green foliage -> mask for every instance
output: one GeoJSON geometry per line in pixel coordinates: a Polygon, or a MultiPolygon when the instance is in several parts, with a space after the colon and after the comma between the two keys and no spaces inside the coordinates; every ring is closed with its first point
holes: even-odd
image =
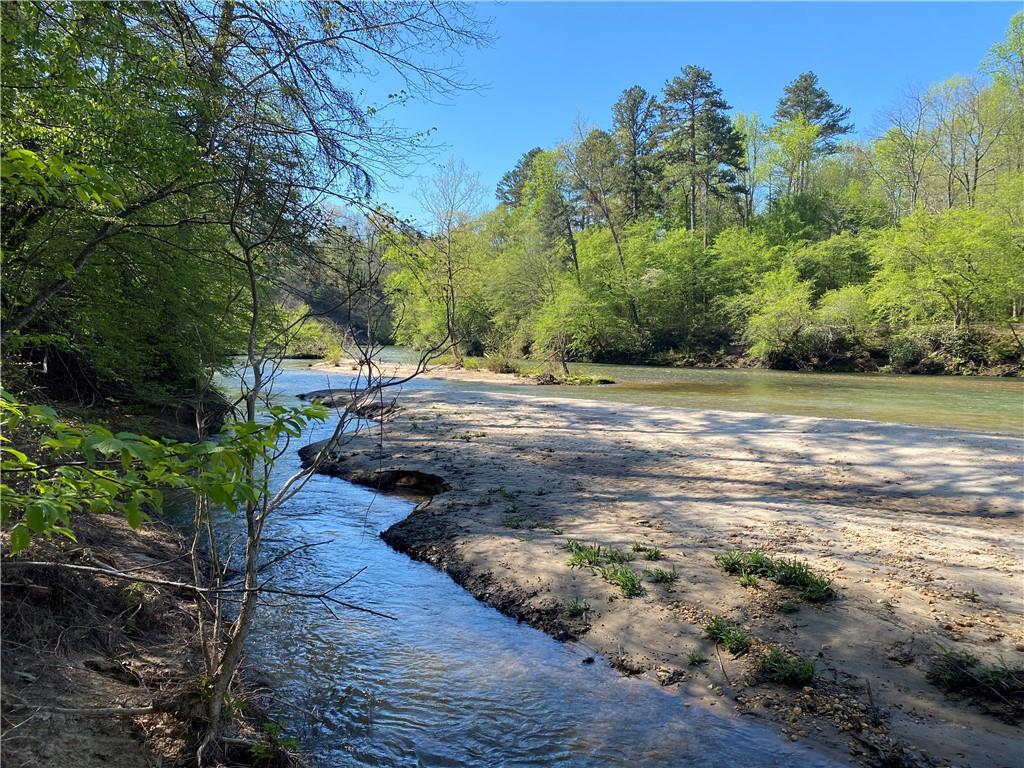
{"type": "Polygon", "coordinates": [[[670,570],[662,569],[645,569],[643,572],[644,577],[655,583],[673,583],[678,580],[679,576],[677,571],[674,568],[670,570]]]}
{"type": "Polygon", "coordinates": [[[954,328],[985,320],[1003,321],[1007,318],[1012,298],[1024,294],[1024,241],[1021,230],[994,215],[977,210],[955,208],[941,214],[929,214],[919,210],[905,219],[900,228],[880,233],[873,246],[872,252],[878,271],[872,281],[870,303],[882,319],[897,327],[938,320],[951,321],[954,328]]]}
{"type": "Polygon", "coordinates": [[[661,551],[656,547],[651,546],[638,541],[633,543],[631,546],[631,551],[640,554],[645,560],[654,561],[659,560],[661,556],[661,551]]]}
{"type": "Polygon", "coordinates": [[[745,340],[750,344],[750,354],[771,366],[783,359],[799,356],[808,329],[814,320],[811,299],[811,283],[799,280],[797,269],[792,266],[788,266],[763,275],[761,284],[739,303],[748,316],[743,334],[745,340]]]}
{"type": "Polygon", "coordinates": [[[743,573],[739,579],[739,584],[744,587],[749,587],[753,588],[758,586],[758,580],[756,576],[750,573],[743,573]]]}
{"type": "Polygon", "coordinates": [[[266,489],[254,483],[247,468],[274,455],[280,437],[298,437],[309,422],[325,420],[327,409],[316,405],[297,408],[272,407],[261,422],[230,422],[214,440],[192,443],[154,439],[128,432],[114,433],[99,425],[77,426],[61,420],[51,407],[35,405],[25,406],[4,392],[0,401],[3,435],[0,440],[4,481],[0,486],[0,523],[9,531],[11,554],[23,550],[35,536],[61,535],[73,539],[73,515],[84,513],[121,513],[134,528],[142,524],[151,512],[160,511],[167,491],[188,491],[203,495],[232,511],[256,503],[266,489]],[[38,460],[13,447],[10,434],[21,434],[37,446],[38,460]]]}
{"type": "Polygon", "coordinates": [[[756,576],[762,576],[770,579],[780,585],[797,589],[801,598],[810,602],[825,602],[835,599],[838,595],[830,580],[814,573],[806,562],[784,559],[774,560],[758,550],[747,552],[737,551],[715,554],[715,562],[727,573],[741,576],[740,583],[744,586],[756,586],[756,576]]]}
{"type": "Polygon", "coordinates": [[[599,572],[606,581],[619,587],[624,597],[631,598],[643,595],[645,591],[639,575],[627,565],[613,564],[602,567],[599,572]]]}
{"type": "Polygon", "coordinates": [[[583,617],[592,610],[590,604],[577,596],[566,602],[565,611],[568,616],[572,618],[576,618],[583,617]]]}
{"type": "Polygon", "coordinates": [[[995,704],[1003,715],[1012,721],[1019,721],[1024,714],[1024,667],[1009,665],[1002,659],[993,664],[986,664],[970,652],[940,647],[929,663],[927,677],[935,685],[950,693],[966,696],[989,705],[995,704]]]}
{"type": "Polygon", "coordinates": [[[706,637],[725,648],[736,656],[747,652],[751,645],[751,638],[743,629],[733,624],[723,617],[714,616],[706,623],[704,628],[706,637]]]}
{"type": "MultiPolygon", "coordinates": [[[[1020,314],[1024,301],[1024,220],[1019,203],[1024,181],[1017,138],[1024,129],[1019,68],[1019,18],[1015,17],[1005,41],[994,48],[979,78],[955,78],[892,108],[893,124],[873,142],[839,144],[851,128],[849,110],[834,102],[813,72],[804,72],[785,88],[772,125],[749,113],[727,118],[725,98],[708,71],[692,65],[667,82],[660,99],[637,86],[626,90],[612,109],[612,131],[588,127],[559,150],[531,150],[510,173],[498,193],[504,204],[464,227],[466,263],[461,323],[465,348],[541,360],[566,375],[570,361],[710,361],[738,354],[772,367],[926,371],[978,372],[988,365],[1021,363],[1020,348],[1001,342],[992,327],[1020,314]],[[988,328],[965,349],[961,339],[941,339],[943,326],[988,328]],[[979,135],[977,164],[968,161],[979,135]]],[[[421,330],[402,338],[420,343],[438,332],[443,314],[413,307],[407,311],[421,330]]]]}
{"type": "Polygon", "coordinates": [[[767,678],[775,682],[796,687],[808,686],[813,680],[815,675],[815,665],[811,662],[796,656],[789,655],[776,646],[772,646],[767,654],[761,661],[761,673],[767,678]]]}

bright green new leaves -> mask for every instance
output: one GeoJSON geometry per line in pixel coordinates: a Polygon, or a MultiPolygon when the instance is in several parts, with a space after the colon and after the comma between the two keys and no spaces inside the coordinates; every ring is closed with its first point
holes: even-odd
{"type": "Polygon", "coordinates": [[[917,212],[903,221],[901,228],[880,233],[873,247],[873,255],[878,271],[871,283],[871,303],[881,317],[896,325],[931,320],[948,320],[957,328],[981,320],[1004,320],[1013,297],[1024,293],[1024,232],[996,216],[973,209],[959,208],[937,215],[917,212]]]}
{"type": "Polygon", "coordinates": [[[811,284],[807,281],[800,281],[795,267],[790,265],[762,276],[762,282],[753,292],[743,299],[743,306],[750,312],[744,332],[744,339],[751,345],[750,354],[770,364],[792,353],[800,342],[802,335],[813,320],[811,297],[811,284]]]}
{"type": "Polygon", "coordinates": [[[100,425],[76,426],[61,420],[50,407],[22,405],[4,392],[0,401],[3,435],[0,439],[0,471],[4,476],[0,489],[0,523],[9,530],[11,554],[24,549],[34,536],[62,535],[74,540],[73,515],[86,512],[123,514],[131,526],[136,527],[161,508],[168,490],[206,495],[210,501],[234,511],[247,505],[255,505],[268,489],[252,482],[248,466],[271,459],[282,437],[298,437],[309,422],[326,420],[327,409],[316,405],[297,408],[273,407],[260,422],[232,422],[215,440],[193,443],[159,440],[127,432],[113,433],[100,425]],[[11,434],[22,435],[38,445],[38,457],[30,457],[12,446],[11,434]]]}

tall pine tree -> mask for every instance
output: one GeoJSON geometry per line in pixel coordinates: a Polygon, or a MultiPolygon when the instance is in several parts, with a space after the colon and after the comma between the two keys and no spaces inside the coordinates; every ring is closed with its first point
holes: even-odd
{"type": "Polygon", "coordinates": [[[850,109],[836,104],[825,89],[820,86],[817,75],[811,70],[800,75],[786,87],[773,116],[777,122],[791,121],[800,117],[819,128],[817,146],[818,153],[823,155],[832,154],[838,149],[837,137],[850,133],[853,129],[853,125],[846,122],[850,115],[850,109]]]}
{"type": "Polygon", "coordinates": [[[635,220],[650,212],[655,205],[653,180],[654,172],[653,154],[656,144],[656,129],[658,121],[658,104],[656,98],[639,85],[634,85],[624,91],[613,108],[613,132],[622,152],[622,166],[621,193],[626,205],[627,219],[635,220]]]}
{"type": "Polygon", "coordinates": [[[727,114],[730,107],[713,81],[710,71],[688,64],[681,74],[666,83],[661,111],[660,131],[663,137],[662,155],[668,167],[666,175],[670,185],[683,184],[687,203],[689,229],[695,232],[700,208],[705,247],[709,241],[709,197],[725,195],[736,190],[736,170],[744,165],[742,139],[733,127],[727,114]]]}

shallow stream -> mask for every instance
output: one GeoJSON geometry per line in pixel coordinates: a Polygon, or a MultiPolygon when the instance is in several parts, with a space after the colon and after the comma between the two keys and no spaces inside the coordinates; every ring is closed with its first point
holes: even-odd
{"type": "MultiPolygon", "coordinates": [[[[286,733],[297,736],[317,765],[330,766],[741,766],[827,766],[842,765],[789,742],[762,724],[701,706],[648,680],[625,678],[581,644],[561,643],[480,603],[441,572],[389,548],[377,534],[412,511],[412,500],[380,495],[337,479],[317,476],[277,517],[267,536],[266,557],[304,543],[330,542],[295,555],[279,567],[276,584],[307,591],[327,588],[364,568],[339,594],[343,599],[390,615],[394,620],[351,611],[332,614],[317,603],[303,602],[263,606],[248,650],[249,662],[275,691],[286,733]]],[[[298,393],[326,387],[323,375],[291,367],[280,376],[275,388],[285,402],[298,393]]],[[[275,469],[282,476],[299,468],[294,450],[275,469]]],[[[303,439],[323,438],[332,427],[325,425],[303,439]]],[[[224,518],[222,534],[235,529],[238,519],[224,518]]],[[[410,386],[439,386],[423,379],[410,386]]]]}
{"type": "MultiPolygon", "coordinates": [[[[327,542],[296,555],[280,566],[276,583],[304,591],[325,589],[363,569],[340,594],[344,600],[393,616],[394,620],[352,611],[333,614],[314,602],[264,605],[249,647],[249,661],[275,690],[287,734],[297,735],[318,766],[746,766],[827,766],[840,764],[791,742],[759,723],[704,706],[646,680],[623,677],[590,652],[583,644],[561,643],[480,603],[438,570],[391,550],[377,534],[412,511],[412,500],[380,495],[337,479],[318,476],[278,516],[268,534],[267,557],[302,544],[327,542]]],[[[875,419],[1019,434],[1024,418],[1024,381],[797,374],[756,371],[705,371],[574,365],[577,373],[608,376],[620,383],[606,387],[551,387],[531,391],[547,396],[582,397],[648,404],[875,419]]],[[[335,374],[330,380],[301,363],[291,363],[281,373],[274,389],[286,403],[300,392],[348,385],[335,374]]],[[[417,379],[405,387],[530,392],[524,388],[417,379]]],[[[299,469],[297,453],[290,450],[275,469],[282,477],[299,469]]],[[[324,438],[333,427],[327,424],[305,435],[302,441],[324,438]]],[[[239,522],[225,517],[222,526],[231,531],[239,522]]],[[[389,350],[391,360],[400,359],[401,350],[389,350]]]]}

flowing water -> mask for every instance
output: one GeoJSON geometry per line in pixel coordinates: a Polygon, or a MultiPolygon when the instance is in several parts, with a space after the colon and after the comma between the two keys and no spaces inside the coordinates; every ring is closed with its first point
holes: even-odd
{"type": "MultiPolygon", "coordinates": [[[[306,592],[326,589],[363,569],[338,595],[345,600],[390,615],[393,619],[339,609],[333,614],[317,603],[300,601],[262,606],[248,651],[249,662],[274,690],[287,733],[297,735],[318,766],[624,766],[833,766],[843,764],[791,743],[761,724],[700,706],[647,680],[624,678],[582,645],[559,642],[480,603],[441,572],[389,548],[377,534],[411,512],[413,501],[380,495],[337,479],[317,476],[278,515],[267,534],[266,557],[302,544],[329,542],[303,551],[276,567],[275,584],[306,592]]],[[[326,386],[322,375],[290,368],[275,383],[281,398],[326,386]]],[[[299,468],[294,450],[275,468],[280,477],[299,468]]],[[[227,517],[221,521],[222,535],[239,529],[239,520],[227,517]]],[[[325,436],[332,427],[324,425],[302,439],[315,440],[325,436]]],[[[411,386],[438,386],[438,382],[416,381],[411,386]]]]}
{"type": "MultiPolygon", "coordinates": [[[[857,419],[1024,435],[1024,378],[929,376],[793,372],[756,369],[696,369],[575,363],[570,366],[573,375],[613,379],[614,385],[590,386],[548,386],[539,391],[542,395],[681,407],[857,419]]],[[[412,363],[414,354],[399,347],[385,348],[382,360],[412,363]]],[[[451,382],[449,386],[523,392],[521,388],[451,382]]]]}
{"type": "MultiPolygon", "coordinates": [[[[359,572],[338,596],[395,618],[348,611],[331,612],[311,601],[263,606],[249,648],[249,661],[274,689],[288,733],[297,735],[318,766],[580,766],[822,766],[843,764],[786,741],[763,725],[700,706],[649,681],[622,677],[600,658],[584,663],[591,654],[584,645],[561,643],[478,602],[438,570],[391,550],[377,534],[412,511],[413,501],[379,495],[337,479],[317,476],[278,516],[267,536],[267,557],[302,544],[320,543],[277,566],[276,584],[307,592],[327,588],[359,572]]],[[[580,373],[608,376],[621,383],[606,387],[547,387],[541,394],[682,406],[868,418],[995,431],[1020,432],[1023,382],[777,373],[760,371],[700,371],[577,365],[580,373]]],[[[328,385],[324,376],[296,363],[286,368],[274,386],[283,399],[328,385]]],[[[485,385],[418,379],[407,388],[507,389],[485,385]]],[[[293,450],[281,460],[275,472],[284,477],[299,467],[293,450]]],[[[311,441],[326,436],[332,427],[326,424],[302,438],[311,441]]],[[[226,532],[237,529],[238,520],[226,517],[221,523],[226,532]]],[[[330,386],[346,386],[334,374],[330,386]]]]}

